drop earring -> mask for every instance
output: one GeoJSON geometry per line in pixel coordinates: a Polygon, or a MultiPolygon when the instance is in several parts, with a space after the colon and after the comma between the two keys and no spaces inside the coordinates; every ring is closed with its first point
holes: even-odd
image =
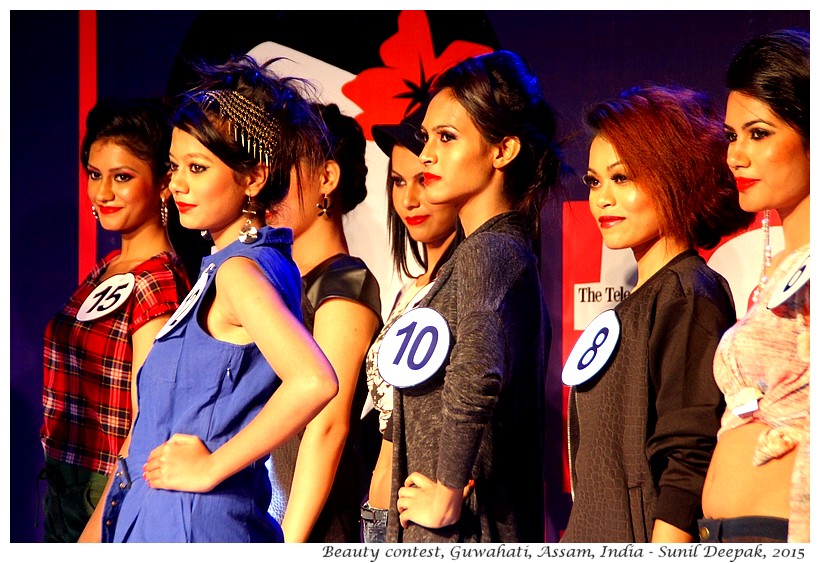
{"type": "Polygon", "coordinates": [[[245,244],[253,244],[258,238],[258,232],[255,226],[252,225],[252,220],[257,214],[253,207],[253,203],[249,195],[248,197],[247,205],[243,208],[243,212],[245,215],[246,222],[240,230],[238,238],[239,241],[245,244]]]}
{"type": "Polygon", "coordinates": [[[92,203],[91,208],[91,210],[92,214],[96,221],[99,221],[99,216],[95,206],[92,203]]]}
{"type": "Polygon", "coordinates": [[[329,198],[327,194],[323,194],[322,197],[323,198],[321,203],[317,203],[316,206],[319,210],[318,217],[325,215],[329,218],[331,217],[330,209],[332,206],[330,203],[329,198]]]}
{"type": "Polygon", "coordinates": [[[752,302],[757,303],[761,291],[768,280],[767,272],[772,262],[772,248],[770,242],[770,210],[764,210],[761,223],[763,238],[763,268],[759,282],[753,291],[752,302]]]}
{"type": "Polygon", "coordinates": [[[161,203],[160,214],[162,226],[166,228],[168,221],[168,210],[167,201],[165,197],[161,197],[161,203]]]}

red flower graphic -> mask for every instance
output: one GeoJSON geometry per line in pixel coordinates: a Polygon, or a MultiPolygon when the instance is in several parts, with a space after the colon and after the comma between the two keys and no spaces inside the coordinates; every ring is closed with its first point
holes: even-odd
{"type": "Polygon", "coordinates": [[[386,66],[364,70],[342,87],[343,94],[364,110],[356,118],[364,130],[367,139],[372,140],[371,126],[375,124],[397,123],[414,109],[424,100],[435,77],[451,66],[467,58],[493,51],[490,47],[476,43],[458,40],[451,43],[438,58],[435,54],[429,24],[425,11],[402,11],[398,18],[398,32],[386,40],[380,47],[380,56],[386,66]]]}

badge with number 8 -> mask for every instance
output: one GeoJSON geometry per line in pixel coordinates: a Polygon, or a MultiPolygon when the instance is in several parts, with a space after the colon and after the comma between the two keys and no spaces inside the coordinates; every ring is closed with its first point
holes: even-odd
{"type": "Polygon", "coordinates": [[[85,300],[76,314],[76,320],[83,322],[94,320],[102,317],[116,310],[126,302],[132,293],[135,283],[135,277],[131,272],[112,276],[99,284],[85,300]]]}
{"type": "Polygon", "coordinates": [[[410,310],[393,323],[382,341],[377,358],[377,364],[381,377],[394,387],[403,388],[415,386],[428,379],[436,373],[447,358],[450,347],[450,335],[448,326],[441,314],[430,308],[423,307],[410,310]]]}
{"type": "Polygon", "coordinates": [[[612,308],[599,314],[587,327],[579,338],[568,357],[562,372],[562,380],[565,385],[572,386],[580,384],[590,380],[606,367],[615,354],[620,340],[620,324],[617,315],[612,308]]]}
{"type": "Polygon", "coordinates": [[[773,309],[784,303],[809,281],[810,277],[810,255],[807,255],[792,271],[786,283],[773,293],[767,306],[768,309],[773,309]]]}

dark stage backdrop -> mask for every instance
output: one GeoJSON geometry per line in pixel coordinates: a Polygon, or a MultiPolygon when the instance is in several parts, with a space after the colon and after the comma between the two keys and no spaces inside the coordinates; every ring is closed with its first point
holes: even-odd
{"type": "MultiPolygon", "coordinates": [[[[81,14],[76,11],[14,11],[10,14],[11,161],[10,186],[10,364],[9,459],[10,541],[41,542],[43,484],[37,477],[43,463],[38,433],[41,422],[42,330],[95,260],[113,247],[116,238],[88,224],[88,203],[80,185],[78,150],[81,122],[90,97],[170,95],[183,89],[189,77],[185,61],[199,55],[217,63],[231,53],[245,52],[269,40],[330,64],[335,73],[353,78],[365,69],[388,66],[383,49],[386,41],[421,26],[428,35],[418,49],[428,51],[425,66],[440,63],[448,49],[501,48],[517,51],[528,59],[540,78],[545,97],[558,112],[569,163],[578,173],[586,168],[586,139],[580,125],[585,107],[642,81],[674,82],[704,90],[724,101],[723,72],[738,44],[756,34],[784,27],[809,27],[809,11],[434,11],[418,14],[401,14],[397,11],[270,11],[266,12],[162,11],[103,11],[81,14]],[[81,45],[95,53],[81,75],[81,45]]],[[[571,504],[564,471],[565,451],[561,373],[562,214],[560,206],[545,210],[542,246],[542,282],[552,316],[554,337],[548,375],[548,459],[549,539],[556,540],[565,522],[571,504]]],[[[399,282],[371,249],[359,246],[372,269],[380,271],[384,302],[399,282]]],[[[369,149],[368,165],[383,187],[384,162],[369,149]]],[[[584,190],[576,175],[567,179],[569,198],[584,199],[584,190]]],[[[195,250],[196,239],[177,234],[179,244],[195,250]]]]}

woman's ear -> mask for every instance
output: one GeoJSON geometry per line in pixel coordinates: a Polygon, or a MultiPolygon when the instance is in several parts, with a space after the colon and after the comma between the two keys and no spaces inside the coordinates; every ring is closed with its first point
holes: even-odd
{"type": "Polygon", "coordinates": [[[268,166],[260,162],[257,166],[246,175],[246,194],[253,198],[262,190],[267,182],[269,174],[269,170],[268,166]]]}
{"type": "Polygon", "coordinates": [[[320,193],[324,195],[330,195],[338,186],[340,179],[340,166],[335,160],[327,160],[320,174],[320,193]]]}
{"type": "Polygon", "coordinates": [[[518,154],[520,152],[521,146],[520,139],[516,136],[507,136],[502,139],[501,142],[496,145],[494,158],[493,159],[493,166],[497,169],[501,169],[508,165],[518,154]]]}

